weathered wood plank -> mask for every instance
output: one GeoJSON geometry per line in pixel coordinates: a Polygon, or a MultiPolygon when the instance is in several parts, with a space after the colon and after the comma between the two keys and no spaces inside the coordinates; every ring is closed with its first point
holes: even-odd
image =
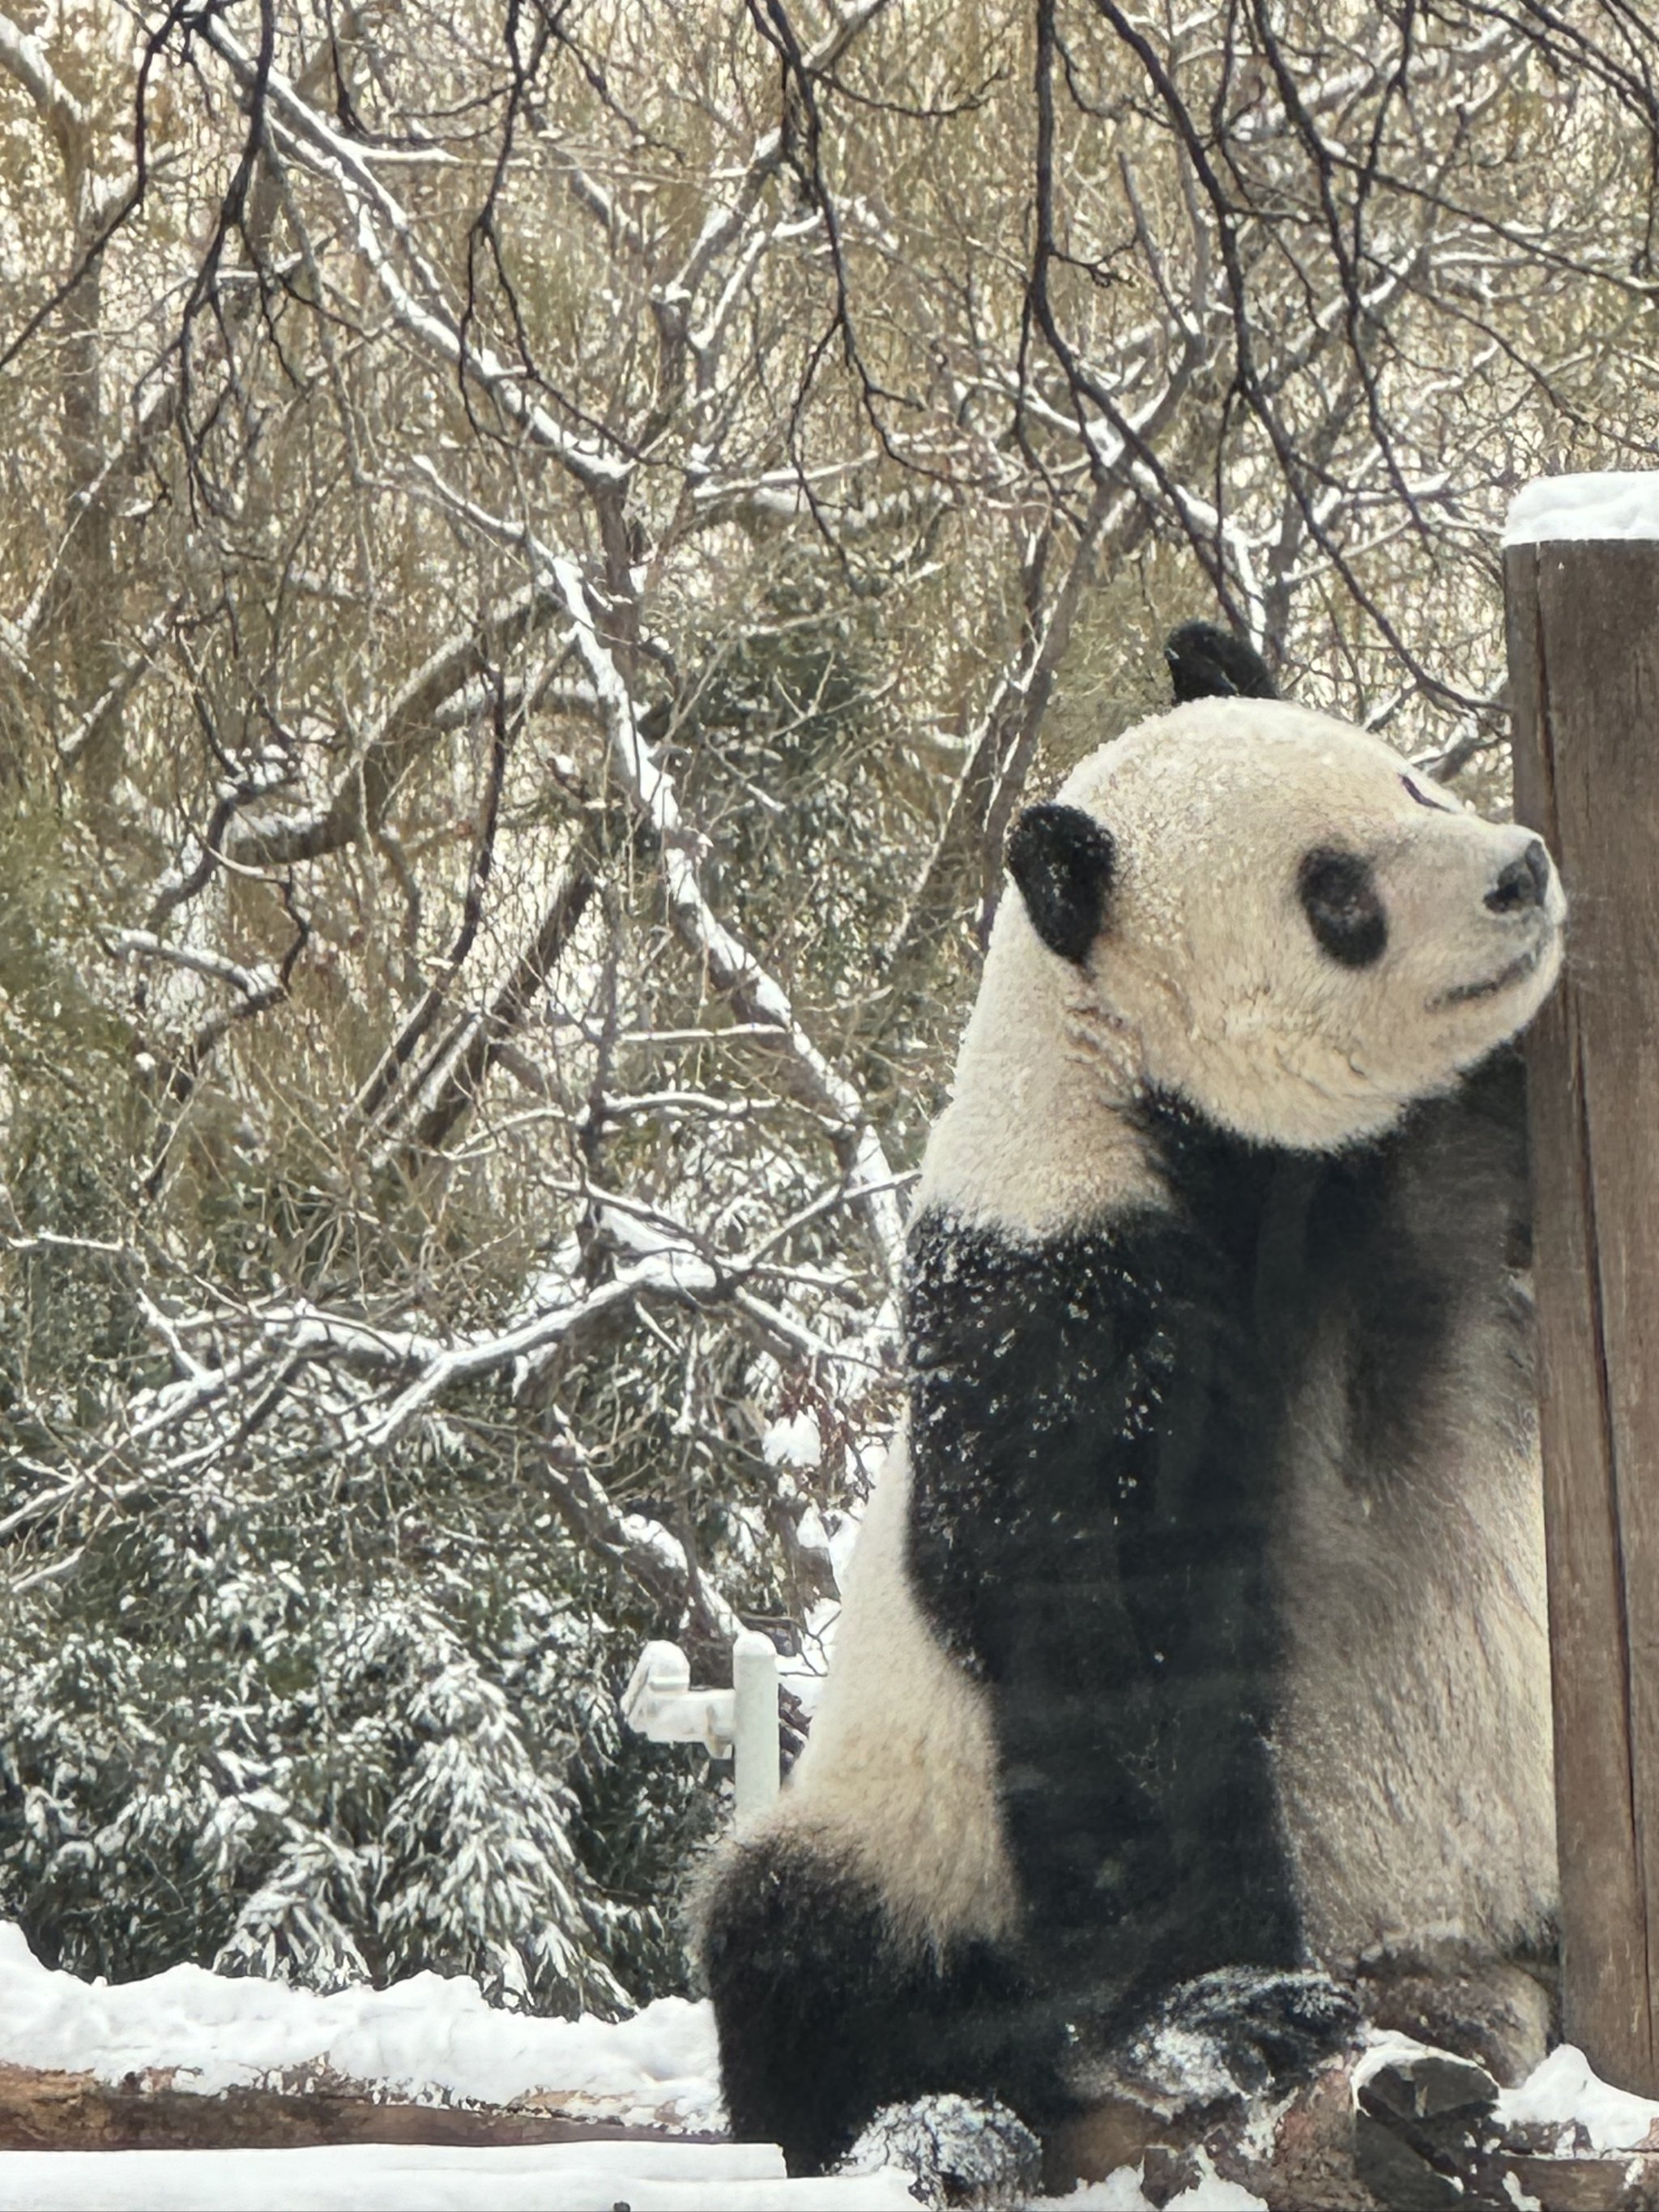
{"type": "Polygon", "coordinates": [[[1559,862],[1572,908],[1568,974],[1530,1036],[1530,1109],[1539,1350],[1562,1887],[1565,2029],[1605,2077],[1650,2095],[1659,2094],[1659,2029],[1654,1988],[1659,1945],[1659,544],[1630,542],[1516,546],[1504,556],[1518,817],[1542,833],[1559,862]]]}

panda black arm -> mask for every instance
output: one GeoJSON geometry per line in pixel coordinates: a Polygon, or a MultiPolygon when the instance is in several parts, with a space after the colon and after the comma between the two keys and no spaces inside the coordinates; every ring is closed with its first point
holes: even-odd
{"type": "Polygon", "coordinates": [[[1175,1984],[1220,1966],[1292,1967],[1300,1957],[1298,1923],[1267,1749],[1279,1663],[1267,1577],[1275,1457],[1273,1418],[1237,1322],[1242,1300],[1230,1258],[1188,1234],[1175,1217],[1150,1213],[1048,1243],[1023,1243],[933,1213],[913,1232],[908,1319],[912,1371],[912,1508],[908,1563],[919,1600],[954,1657],[987,1686],[995,1722],[1006,1826],[1025,1908],[1025,1952],[1033,1983],[1073,1999],[1067,2018],[1109,2039],[1175,1984]]]}

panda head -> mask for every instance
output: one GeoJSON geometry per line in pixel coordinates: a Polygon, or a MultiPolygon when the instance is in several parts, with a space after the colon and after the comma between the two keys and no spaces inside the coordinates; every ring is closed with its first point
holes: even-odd
{"type": "Polygon", "coordinates": [[[1210,697],[1176,708],[1085,759],[1052,803],[1028,810],[1012,835],[1007,863],[1019,893],[1000,917],[989,963],[1016,970],[992,996],[1006,1006],[1036,993],[1060,1018],[1073,1056],[1091,1034],[1117,1085],[1174,1093],[1241,1137],[1304,1149],[1330,1150],[1381,1134],[1415,1101],[1439,1093],[1532,1018],[1559,970],[1565,899],[1546,848],[1525,829],[1487,823],[1455,807],[1382,742],[1319,713],[1265,699],[1210,697]]]}

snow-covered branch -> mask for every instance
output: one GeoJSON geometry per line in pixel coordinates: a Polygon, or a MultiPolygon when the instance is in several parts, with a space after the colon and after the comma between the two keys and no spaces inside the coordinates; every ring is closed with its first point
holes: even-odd
{"type": "Polygon", "coordinates": [[[226,842],[227,856],[239,866],[275,868],[335,852],[380,828],[397,792],[415,764],[455,719],[449,710],[525,639],[544,629],[559,611],[560,601],[545,586],[532,582],[444,640],[400,684],[366,731],[326,805],[299,814],[278,817],[257,813],[235,823],[226,842]]]}
{"type": "Polygon", "coordinates": [[[614,1311],[647,1294],[689,1300],[716,1294],[720,1285],[714,1270],[693,1252],[669,1249],[652,1254],[568,1304],[537,1314],[514,1328],[479,1340],[436,1352],[427,1360],[422,1373],[364,1427],[360,1442],[369,1450],[381,1450],[397,1441],[448,1389],[481,1376],[522,1364],[529,1373],[578,1332],[594,1327],[614,1311]]]}
{"type": "Polygon", "coordinates": [[[857,1090],[833,1067],[801,1027],[787,994],[750,948],[716,915],[701,886],[699,834],[684,820],[675,785],[641,727],[635,704],[602,634],[582,576],[574,562],[544,547],[529,528],[505,521],[453,490],[429,459],[421,456],[416,465],[446,508],[494,539],[520,550],[540,584],[552,583],[571,621],[574,641],[590,675],[614,771],[633,805],[655,834],[665,889],[677,930],[745,1021],[761,1025],[778,1040],[793,1094],[830,1121],[837,1132],[834,1141],[891,1279],[896,1280],[903,1238],[902,1216],[893,1194],[893,1171],[857,1090]]]}
{"type": "MultiPolygon", "coordinates": [[[[400,326],[421,345],[482,389],[508,422],[561,464],[588,490],[615,490],[628,481],[633,464],[563,428],[546,407],[527,397],[517,371],[489,346],[463,334],[460,318],[407,212],[374,171],[373,153],[329,125],[277,69],[265,75],[264,91],[277,148],[335,186],[351,216],[359,253],[400,326]]],[[[218,16],[203,24],[202,35],[229,65],[244,91],[252,92],[260,76],[254,58],[218,16]]]]}
{"type": "Polygon", "coordinates": [[[248,998],[266,997],[279,989],[278,970],[265,964],[252,969],[207,948],[167,943],[149,931],[125,930],[114,933],[111,941],[112,949],[121,954],[155,957],[210,980],[223,982],[248,998]]]}
{"type": "Polygon", "coordinates": [[[0,66],[22,85],[64,148],[76,146],[87,127],[86,110],[52,67],[41,44],[9,15],[0,15],[0,66]]]}
{"type": "Polygon", "coordinates": [[[884,971],[899,970],[939,929],[949,908],[955,874],[975,858],[981,939],[988,931],[1000,872],[1004,836],[1023,789],[1059,666],[1069,644],[1077,613],[1103,546],[1128,523],[1134,510],[1132,498],[1112,493],[1109,481],[1102,479],[1071,550],[1062,580],[1048,601],[1032,611],[1016,656],[1000,672],[967,746],[965,760],[951,793],[943,820],[882,957],[884,971]]]}

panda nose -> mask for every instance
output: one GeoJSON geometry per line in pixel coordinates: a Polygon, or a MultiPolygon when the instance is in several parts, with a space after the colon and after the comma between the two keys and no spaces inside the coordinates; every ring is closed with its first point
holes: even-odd
{"type": "Polygon", "coordinates": [[[1484,900],[1488,909],[1498,915],[1516,914],[1543,904],[1549,883],[1550,866],[1546,848],[1536,837],[1529,842],[1522,854],[1504,867],[1484,900]]]}

